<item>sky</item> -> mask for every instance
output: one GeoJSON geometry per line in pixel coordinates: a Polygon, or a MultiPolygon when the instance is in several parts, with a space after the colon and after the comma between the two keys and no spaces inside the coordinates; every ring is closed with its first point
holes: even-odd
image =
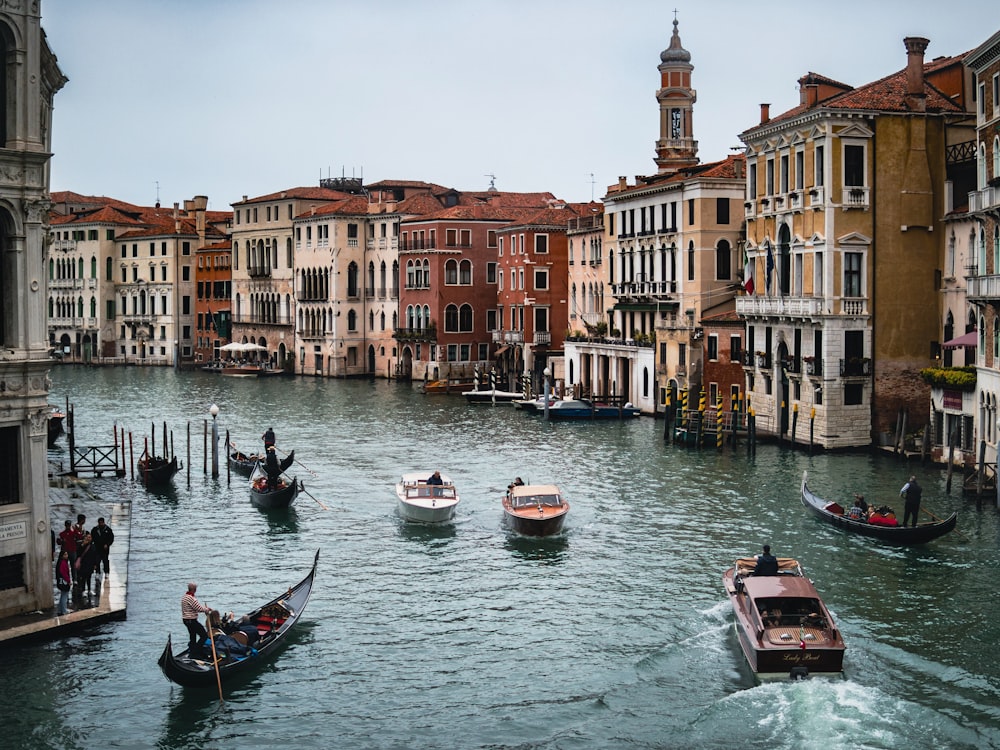
{"type": "Polygon", "coordinates": [[[205,194],[212,210],[229,210],[233,202],[295,187],[317,185],[323,176],[362,177],[366,183],[389,179],[425,181],[461,190],[547,191],[568,202],[599,200],[619,177],[655,174],[654,145],[658,135],[659,54],[669,46],[676,9],[681,40],[694,66],[694,133],[702,162],[721,160],[741,146],[739,134],[759,122],[760,103],[769,103],[772,117],[798,104],[797,79],[810,71],[856,86],[905,68],[904,36],[929,37],[927,59],[967,53],[1000,28],[1000,15],[988,1],[844,0],[836,4],[727,0],[282,0],[41,0],[42,25],[68,83],[55,97],[50,190],[111,197],[141,205],[178,203],[205,194]]]}

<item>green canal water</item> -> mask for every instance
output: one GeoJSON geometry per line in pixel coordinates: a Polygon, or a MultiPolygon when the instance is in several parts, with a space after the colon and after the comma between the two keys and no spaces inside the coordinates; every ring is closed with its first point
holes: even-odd
{"type": "MultiPolygon", "coordinates": [[[[82,637],[0,651],[4,748],[824,748],[1000,748],[1000,622],[998,514],[993,505],[946,493],[942,469],[869,454],[816,454],[770,445],[699,451],[663,444],[661,422],[646,418],[623,423],[548,423],[510,408],[470,406],[458,397],[426,396],[404,383],[307,379],[249,380],[157,369],[92,369],[63,365],[52,372],[52,402],[75,404],[79,445],[108,445],[115,424],[133,435],[136,454],[152,427],[166,422],[186,468],[167,492],[149,493],[129,478],[95,480],[92,486],[104,499],[132,504],[127,621],[100,626],[82,637]],[[844,679],[756,684],[739,650],[720,576],[736,557],[754,553],[767,541],[778,555],[798,557],[839,623],[848,646],[844,679]],[[288,647],[250,678],[226,687],[226,699],[168,683],[155,664],[169,634],[184,642],[178,602],[188,580],[197,580],[201,600],[221,610],[246,611],[300,579],[321,549],[315,592],[288,647]],[[901,508],[897,492],[911,471],[925,484],[924,506],[940,517],[957,510],[959,531],[923,547],[902,549],[847,535],[812,518],[798,500],[802,472],[819,494],[844,501],[854,491],[901,508]],[[243,448],[255,449],[266,426],[274,426],[280,448],[297,452],[295,473],[308,490],[288,512],[266,514],[250,506],[245,480],[205,475],[204,427],[211,403],[220,406],[219,428],[243,448]],[[564,535],[547,541],[510,536],[502,525],[501,493],[514,475],[561,486],[572,505],[564,535]],[[463,496],[455,523],[441,530],[407,526],[395,516],[393,484],[402,471],[437,469],[452,474],[463,496]]],[[[49,455],[66,459],[64,441],[49,455]]]]}

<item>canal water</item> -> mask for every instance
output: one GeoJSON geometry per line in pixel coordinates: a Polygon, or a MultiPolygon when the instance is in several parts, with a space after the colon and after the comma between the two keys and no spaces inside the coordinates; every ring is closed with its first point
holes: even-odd
{"type": "MultiPolygon", "coordinates": [[[[1000,621],[998,515],[994,505],[947,493],[941,468],[870,454],[817,454],[770,445],[698,451],[664,444],[661,421],[643,418],[625,423],[549,423],[510,408],[470,406],[456,396],[425,396],[406,383],[307,379],[237,379],[152,368],[91,369],[63,365],[52,372],[52,402],[75,404],[79,445],[107,445],[115,424],[132,433],[135,446],[166,421],[185,468],[169,492],[148,492],[130,478],[95,480],[93,486],[104,498],[133,504],[127,621],[100,626],[85,636],[0,652],[3,747],[22,748],[777,748],[1000,748],[1000,621]],[[777,555],[798,557],[841,626],[848,647],[844,679],[756,684],[738,647],[720,576],[736,557],[755,553],[768,541],[777,555]],[[188,580],[196,580],[204,603],[240,613],[268,599],[305,575],[316,550],[321,550],[315,592],[287,649],[247,680],[227,686],[226,699],[168,683],[155,664],[168,636],[185,643],[178,602],[188,580]],[[958,510],[958,531],[921,548],[900,549],[845,534],[809,516],[798,499],[803,470],[819,494],[844,501],[855,491],[901,508],[897,490],[914,471],[925,485],[924,507],[941,517],[958,510]],[[243,449],[257,449],[265,427],[274,426],[280,449],[296,451],[295,473],[308,490],[287,513],[263,513],[250,505],[245,480],[205,475],[204,425],[215,402],[220,429],[243,449]],[[558,483],[573,504],[562,537],[526,541],[503,528],[500,496],[515,474],[533,483],[558,483]],[[401,471],[437,469],[453,475],[462,496],[455,525],[437,530],[403,525],[395,515],[393,485],[401,471]]],[[[64,442],[50,456],[66,459],[64,442]]]]}

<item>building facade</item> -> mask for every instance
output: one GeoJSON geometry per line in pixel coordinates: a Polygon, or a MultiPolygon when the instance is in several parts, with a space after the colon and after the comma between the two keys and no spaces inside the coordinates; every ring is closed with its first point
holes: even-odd
{"type": "Polygon", "coordinates": [[[196,250],[195,286],[195,328],[194,359],[196,364],[203,365],[225,359],[221,347],[229,343],[231,331],[232,264],[232,250],[230,242],[226,240],[202,246],[196,250]]]}
{"type": "Polygon", "coordinates": [[[49,184],[53,98],[67,81],[45,39],[38,3],[7,3],[0,10],[0,60],[4,60],[4,85],[0,90],[0,208],[0,616],[51,609],[54,601],[52,564],[54,531],[50,528],[47,474],[48,371],[51,365],[46,324],[49,184]]]}

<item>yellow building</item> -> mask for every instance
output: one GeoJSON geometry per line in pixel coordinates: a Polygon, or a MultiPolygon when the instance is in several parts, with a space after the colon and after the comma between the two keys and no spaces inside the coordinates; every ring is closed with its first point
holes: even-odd
{"type": "Polygon", "coordinates": [[[933,363],[940,340],[939,266],[944,233],[946,157],[950,126],[965,119],[965,80],[961,58],[948,56],[925,64],[926,38],[906,38],[907,67],[878,81],[854,88],[811,72],[799,79],[800,105],[772,119],[767,105],[762,105],[760,123],[740,135],[746,145],[747,177],[745,213],[753,292],[737,299],[737,310],[747,322],[747,386],[760,431],[787,436],[794,407],[815,414],[815,424],[800,419],[796,442],[807,440],[812,427],[817,444],[829,448],[869,445],[882,434],[894,432],[902,414],[913,428],[927,424],[929,390],[918,373],[933,363]]]}

